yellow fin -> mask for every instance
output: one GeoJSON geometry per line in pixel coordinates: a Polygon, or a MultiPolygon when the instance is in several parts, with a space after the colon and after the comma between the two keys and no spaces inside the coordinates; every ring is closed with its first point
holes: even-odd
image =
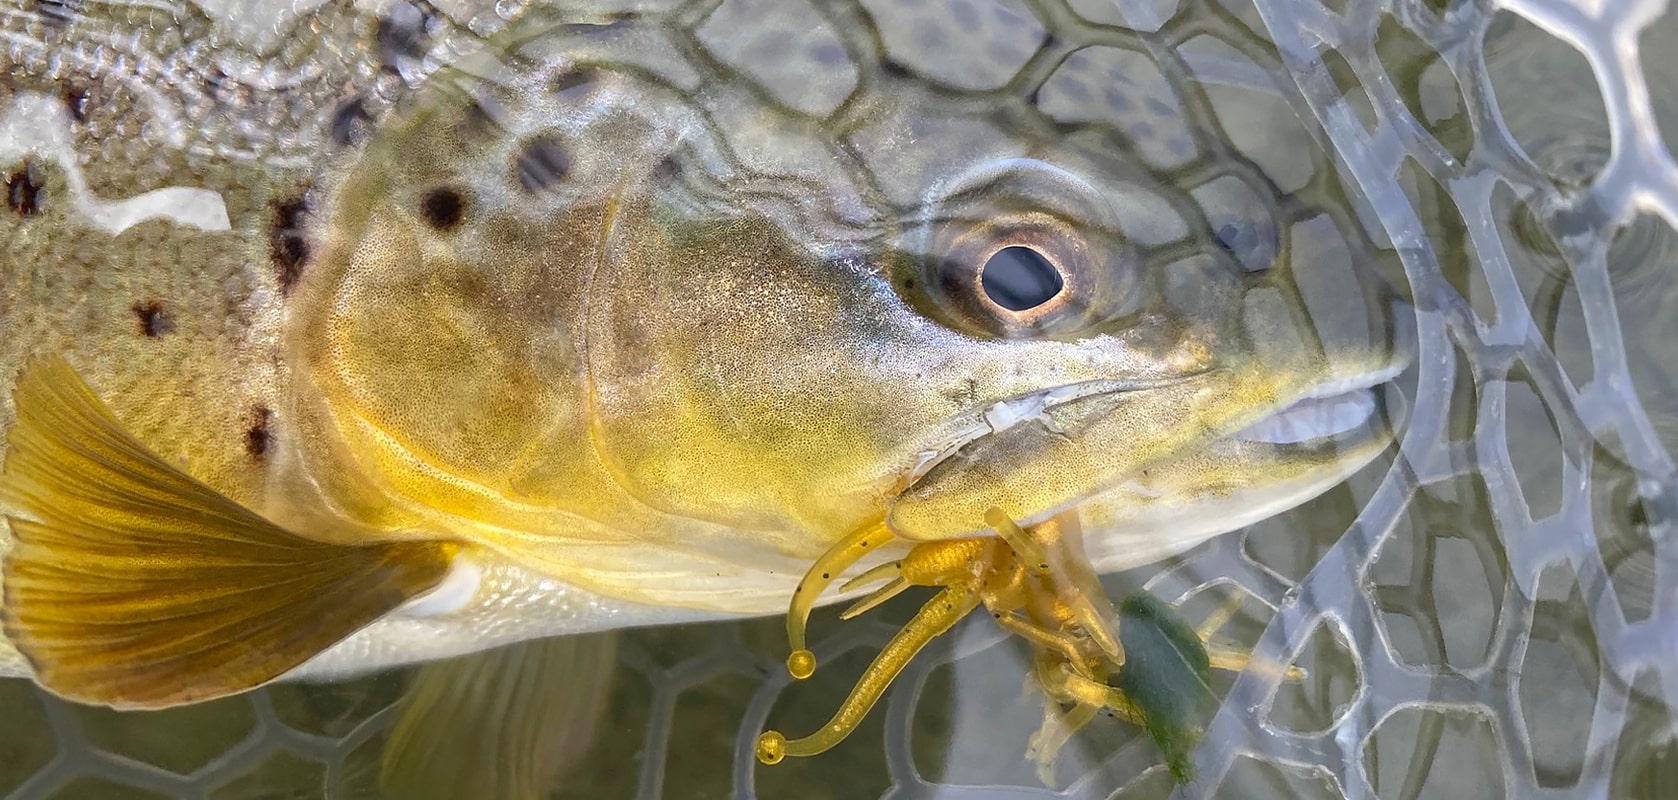
{"type": "Polygon", "coordinates": [[[419,800],[479,797],[503,800],[538,800],[550,797],[560,776],[583,756],[593,742],[606,705],[616,661],[617,631],[536,640],[426,665],[410,687],[381,760],[380,784],[387,796],[419,800]]]}
{"type": "Polygon", "coordinates": [[[0,616],[6,634],[30,662],[41,685],[70,699],[125,708],[163,707],[236,693],[270,681],[441,580],[458,544],[402,541],[353,546],[313,541],[285,531],[169,464],[131,436],[67,362],[55,358],[34,363],[19,380],[14,394],[17,416],[0,480],[15,544],[4,560],[4,601],[0,616]]]}

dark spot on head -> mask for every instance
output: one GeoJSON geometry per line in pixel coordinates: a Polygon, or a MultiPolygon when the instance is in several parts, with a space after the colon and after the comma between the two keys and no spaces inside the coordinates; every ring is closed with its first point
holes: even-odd
{"type": "Polygon", "coordinates": [[[86,105],[88,98],[86,89],[76,85],[69,85],[64,91],[62,99],[74,122],[86,122],[86,105]]]}
{"type": "Polygon", "coordinates": [[[274,204],[269,235],[270,256],[276,267],[278,284],[282,293],[288,293],[300,277],[309,255],[309,245],[305,235],[304,224],[308,211],[307,200],[302,196],[274,204]]]}
{"type": "Polygon", "coordinates": [[[445,232],[455,229],[460,223],[464,215],[465,200],[457,190],[451,187],[444,186],[435,188],[426,193],[421,203],[421,214],[425,221],[432,229],[445,232]]]}
{"type": "Polygon", "coordinates": [[[680,180],[683,174],[684,168],[682,164],[674,154],[667,154],[655,166],[652,172],[652,179],[658,186],[668,186],[680,180]]]}
{"type": "Polygon", "coordinates": [[[25,163],[19,169],[8,176],[5,181],[6,196],[8,207],[21,216],[29,216],[39,213],[39,205],[43,188],[42,181],[31,164],[25,163]]]}
{"type": "Polygon", "coordinates": [[[1046,34],[1038,47],[1045,50],[1054,48],[1059,45],[1059,38],[1052,32],[1046,34]]]}
{"type": "Polygon", "coordinates": [[[907,67],[896,61],[891,59],[886,59],[881,62],[880,68],[882,73],[888,77],[895,78],[906,78],[910,77],[912,73],[907,67]]]}
{"type": "Polygon", "coordinates": [[[330,123],[329,134],[333,143],[339,146],[348,146],[357,144],[365,139],[370,130],[373,121],[362,98],[358,96],[340,102],[333,112],[330,123]]]}
{"type": "Polygon", "coordinates": [[[174,323],[159,301],[148,301],[132,305],[132,310],[138,320],[141,333],[148,338],[157,338],[174,331],[174,323]]]}
{"type": "Polygon", "coordinates": [[[538,193],[557,188],[571,172],[571,155],[561,142],[551,136],[541,136],[526,143],[515,159],[515,169],[519,182],[527,191],[538,193]]]}
{"type": "Polygon", "coordinates": [[[255,459],[261,460],[267,452],[271,441],[270,424],[272,416],[271,410],[264,406],[259,405],[252,410],[252,422],[245,434],[246,453],[255,459]]]}
{"type": "Polygon", "coordinates": [[[830,573],[826,572],[825,572],[820,576],[825,580],[830,579],[830,573]]]}
{"type": "Polygon", "coordinates": [[[391,8],[388,14],[376,22],[375,41],[381,58],[388,67],[404,62],[417,60],[423,56],[432,21],[428,14],[417,5],[409,2],[397,2],[391,8]]]}

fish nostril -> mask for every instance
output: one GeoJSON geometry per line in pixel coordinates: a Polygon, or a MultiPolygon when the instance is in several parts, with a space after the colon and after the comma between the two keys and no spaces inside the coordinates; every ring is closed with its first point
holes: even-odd
{"type": "Polygon", "coordinates": [[[1025,311],[1041,306],[1060,294],[1064,286],[1064,281],[1058,269],[1045,257],[1033,248],[1021,246],[1010,246],[997,251],[986,261],[981,273],[981,285],[987,297],[995,304],[1011,311],[1025,311]]]}

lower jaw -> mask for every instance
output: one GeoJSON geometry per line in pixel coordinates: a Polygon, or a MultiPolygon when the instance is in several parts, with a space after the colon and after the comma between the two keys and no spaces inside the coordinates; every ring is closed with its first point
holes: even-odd
{"type": "MultiPolygon", "coordinates": [[[[1336,461],[1292,478],[1210,496],[1191,503],[1174,503],[1162,497],[1151,500],[1137,493],[1133,486],[1119,486],[1095,496],[1077,507],[1083,524],[1086,552],[1097,571],[1104,574],[1142,566],[1178,554],[1222,534],[1238,530],[1290,510],[1320,496],[1369,464],[1387,447],[1387,438],[1368,440],[1352,451],[1340,451],[1336,461]]],[[[1301,531],[1302,535],[1318,535],[1321,531],[1301,531]]]]}

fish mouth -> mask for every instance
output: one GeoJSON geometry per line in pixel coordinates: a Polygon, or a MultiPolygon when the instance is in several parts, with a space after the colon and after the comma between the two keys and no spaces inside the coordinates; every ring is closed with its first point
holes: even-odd
{"type": "Polygon", "coordinates": [[[1401,363],[1369,373],[1330,381],[1314,386],[1293,402],[1234,432],[1228,438],[1256,444],[1297,445],[1327,441],[1363,427],[1380,411],[1382,404],[1377,389],[1396,378],[1406,367],[1401,363]]]}
{"type": "MultiPolygon", "coordinates": [[[[1313,385],[1291,402],[1230,433],[1210,440],[1229,439],[1250,443],[1283,446],[1310,446],[1334,441],[1354,431],[1367,430],[1367,426],[1383,409],[1379,389],[1397,378],[1407,367],[1407,360],[1402,359],[1379,370],[1313,385]]],[[[998,401],[956,418],[953,433],[932,448],[921,451],[899,480],[898,491],[908,490],[940,464],[971,443],[1036,419],[1050,425],[1047,412],[1061,405],[1100,396],[1112,396],[1162,388],[1195,380],[1218,370],[1208,370],[1154,380],[1096,380],[1069,384],[998,401]]]]}
{"type": "Polygon", "coordinates": [[[985,437],[1001,433],[1017,425],[1034,420],[1042,420],[1048,424],[1047,412],[1059,406],[1093,397],[1124,394],[1167,387],[1192,380],[1214,371],[1206,370],[1173,377],[1148,380],[1092,380],[1063,385],[998,401],[955,418],[953,422],[956,431],[934,447],[918,452],[916,460],[899,481],[899,490],[906,490],[941,463],[969,444],[985,437]]]}

